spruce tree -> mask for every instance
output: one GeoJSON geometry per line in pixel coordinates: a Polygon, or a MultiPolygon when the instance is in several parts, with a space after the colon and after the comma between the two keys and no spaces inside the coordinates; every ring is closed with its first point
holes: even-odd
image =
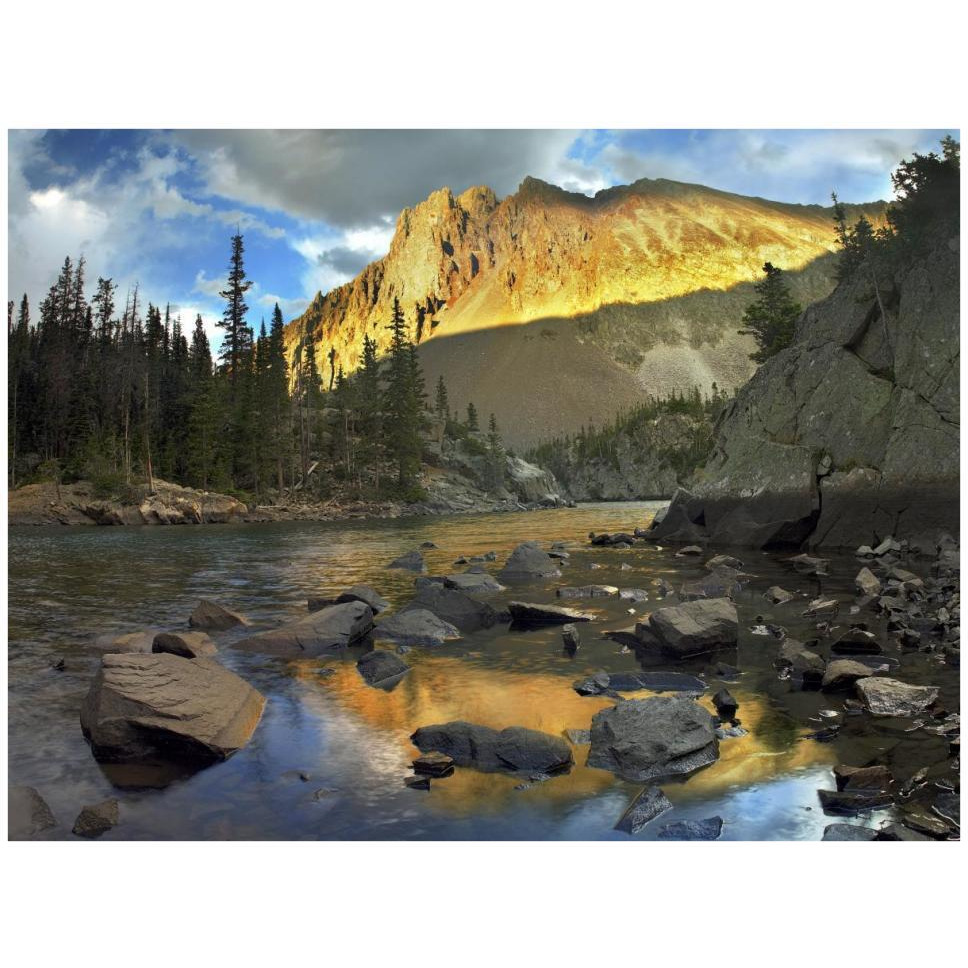
{"type": "Polygon", "coordinates": [[[421,444],[420,435],[424,393],[423,378],[415,345],[410,341],[399,300],[395,298],[391,323],[391,341],[389,349],[388,378],[385,401],[386,418],[385,423],[387,448],[397,467],[397,483],[402,490],[414,484],[419,467],[421,444]]]}
{"type": "Polygon", "coordinates": [[[434,408],[438,419],[445,421],[449,420],[450,412],[447,389],[442,375],[440,375],[436,386],[435,397],[435,404],[434,408]]]}
{"type": "Polygon", "coordinates": [[[766,278],[755,284],[754,289],[759,298],[748,306],[742,320],[746,328],[739,331],[743,335],[752,335],[759,349],[749,355],[754,362],[762,363],[792,343],[795,322],[802,310],[800,305],[793,300],[781,270],[768,262],[762,267],[766,278]]]}
{"type": "Polygon", "coordinates": [[[467,425],[469,430],[474,431],[479,431],[478,412],[473,402],[469,402],[467,406],[467,425]]]}
{"type": "Polygon", "coordinates": [[[244,264],[244,249],[243,236],[239,232],[232,237],[232,247],[227,284],[227,288],[218,294],[227,301],[222,320],[218,325],[225,331],[220,359],[226,367],[233,393],[237,385],[242,358],[246,348],[248,328],[245,319],[248,307],[245,301],[245,295],[252,286],[252,282],[246,279],[244,264]]]}

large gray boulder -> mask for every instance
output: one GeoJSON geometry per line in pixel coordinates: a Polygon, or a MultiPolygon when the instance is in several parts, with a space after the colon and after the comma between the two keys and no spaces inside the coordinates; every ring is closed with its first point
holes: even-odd
{"type": "Polygon", "coordinates": [[[8,839],[12,841],[28,840],[57,825],[56,821],[50,808],[38,791],[31,786],[11,785],[8,789],[8,839]]]}
{"type": "Polygon", "coordinates": [[[387,569],[402,569],[422,573],[426,571],[426,566],[422,555],[417,551],[411,551],[402,555],[395,559],[387,565],[387,569]]]}
{"type": "Polygon", "coordinates": [[[693,601],[679,605],[662,608],[650,614],[646,621],[636,624],[636,635],[644,645],[657,647],[666,654],[680,658],[707,653],[736,646],[738,633],[738,618],[736,608],[730,600],[722,598],[693,601]]]}
{"type": "Polygon", "coordinates": [[[473,593],[489,593],[502,591],[505,587],[489,574],[483,572],[471,572],[459,573],[446,576],[442,579],[442,583],[446,588],[473,593]]]}
{"type": "Polygon", "coordinates": [[[429,584],[420,588],[414,598],[400,610],[400,614],[417,609],[429,611],[466,634],[493,626],[499,620],[499,613],[491,606],[485,602],[481,602],[458,590],[435,584],[429,584]]]}
{"type": "Polygon", "coordinates": [[[599,711],[591,722],[591,748],[587,762],[589,766],[608,770],[627,780],[646,781],[661,777],[688,774],[715,761],[719,756],[714,717],[695,701],[684,697],[658,697],[649,699],[624,701],[613,707],[599,711]]]}
{"type": "Polygon", "coordinates": [[[373,627],[373,613],[368,605],[360,601],[335,605],[310,614],[303,618],[274,629],[255,634],[237,642],[233,647],[244,651],[291,657],[315,657],[327,652],[343,649],[356,643],[366,636],[373,627]]]}
{"type": "Polygon", "coordinates": [[[210,762],[224,759],[247,744],[259,721],[265,704],[264,697],[236,674],[209,659],[187,659],[166,653],[158,654],[106,655],[80,710],[81,727],[99,761],[120,762],[158,757],[210,762]]]}
{"type": "Polygon", "coordinates": [[[673,805],[661,789],[655,786],[649,786],[641,791],[616,824],[615,828],[633,835],[637,833],[647,824],[657,817],[672,809],[673,805]]]}
{"type": "Polygon", "coordinates": [[[398,612],[377,622],[373,629],[376,638],[392,640],[402,645],[431,647],[440,645],[447,641],[460,639],[459,629],[425,608],[416,608],[398,612]]]}
{"type": "Polygon", "coordinates": [[[574,762],[570,746],[561,738],[537,731],[519,727],[511,727],[498,731],[488,727],[460,721],[421,727],[410,738],[421,752],[439,752],[451,757],[455,764],[474,768],[484,772],[517,771],[552,773],[568,768],[574,762]]]}
{"type": "Polygon", "coordinates": [[[216,645],[206,633],[198,631],[188,632],[165,632],[157,634],[153,639],[151,651],[155,653],[168,653],[187,658],[214,657],[218,651],[216,645]]]}
{"type": "Polygon", "coordinates": [[[873,715],[899,717],[911,716],[921,713],[937,699],[939,692],[938,687],[910,685],[891,678],[874,676],[858,679],[855,686],[857,694],[866,707],[873,715]]]}
{"type": "Polygon", "coordinates": [[[93,642],[94,648],[106,653],[116,654],[125,653],[152,653],[154,639],[161,630],[155,629],[144,629],[138,631],[120,634],[104,633],[96,636],[93,642]]]}
{"type": "Polygon", "coordinates": [[[534,578],[544,578],[559,577],[561,573],[557,560],[552,558],[541,548],[537,542],[529,541],[518,545],[514,550],[499,573],[499,577],[503,580],[518,580],[534,578]]]}
{"type": "Polygon", "coordinates": [[[366,585],[354,585],[339,594],[336,600],[337,605],[355,601],[361,601],[368,605],[374,614],[378,614],[389,607],[390,603],[370,586],[366,585]]]}

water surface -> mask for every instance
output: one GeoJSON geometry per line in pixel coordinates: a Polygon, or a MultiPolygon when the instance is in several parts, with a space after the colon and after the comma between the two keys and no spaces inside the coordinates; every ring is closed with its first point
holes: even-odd
{"type": "MultiPolygon", "coordinates": [[[[646,526],[661,503],[597,504],[534,513],[465,515],[375,521],[184,527],[11,529],[9,533],[9,782],[34,785],[50,804],[59,824],[47,837],[66,837],[81,806],[115,795],[121,800],[121,823],[103,839],[629,839],[613,826],[641,787],[584,765],[588,746],[577,746],[572,772],[519,790],[528,778],[460,770],[425,793],[403,785],[416,752],[408,737],[419,726],[461,718],[495,727],[524,726],[552,733],[589,726],[593,714],[613,700],[577,696],[571,682],[596,670],[627,671],[639,668],[635,655],[601,632],[634,624],[637,614],[661,604],[651,582],[662,577],[675,586],[703,574],[702,564],[644,544],[627,551],[588,547],[587,533],[646,526]],[[81,735],[77,713],[100,658],[92,640],[100,633],[183,627],[198,598],[211,597],[267,626],[304,615],[307,597],[335,593],[356,582],[372,584],[397,607],[413,595],[413,574],[384,568],[390,560],[428,540],[439,547],[425,552],[430,575],[456,571],[455,557],[497,551],[494,573],[517,542],[567,541],[571,557],[560,580],[520,585],[490,598],[495,605],[517,598],[552,602],[556,584],[605,583],[648,590],[650,602],[607,600],[573,603],[598,613],[599,621],[581,626],[582,648],[574,659],[562,654],[559,630],[512,631],[502,625],[434,650],[414,650],[405,657],[413,669],[391,693],[367,687],[355,669],[360,648],[331,659],[288,661],[234,652],[230,635],[218,637],[222,661],[257,687],[269,702],[251,743],[227,761],[154,789],[136,772],[101,769],[81,735]]],[[[662,784],[675,809],[647,827],[636,839],[652,839],[663,822],[722,815],[725,839],[818,839],[830,819],[821,812],[815,790],[833,787],[830,767],[845,756],[871,759],[900,741],[885,728],[846,724],[843,741],[828,745],[801,737],[823,723],[821,708],[842,712],[842,701],[780,683],[771,665],[778,642],[748,631],[766,607],[761,592],[776,582],[800,595],[799,602],[820,592],[851,599],[855,561],[836,559],[824,584],[795,574],[783,554],[747,553],[746,568],[757,576],[740,597],[741,633],[738,649],[687,668],[702,674],[721,658],[744,669],[740,680],[729,685],[748,736],[722,742],[720,760],[687,780],[662,784]]],[[[795,602],[783,614],[784,624],[801,639],[814,633],[795,602]]],[[[916,657],[906,679],[932,681],[937,671],[916,657]]],[[[711,676],[704,704],[722,683],[711,676]]]]}

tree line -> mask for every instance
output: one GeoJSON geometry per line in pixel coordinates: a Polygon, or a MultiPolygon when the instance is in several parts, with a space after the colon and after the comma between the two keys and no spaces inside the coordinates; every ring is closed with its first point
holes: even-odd
{"type": "MultiPolygon", "coordinates": [[[[329,385],[325,386],[317,361],[318,334],[310,331],[287,356],[280,306],[274,306],[268,329],[263,319],[258,333],[248,324],[246,295],[253,284],[245,272],[243,235],[232,237],[219,353],[214,354],[200,314],[188,332],[169,308],[143,303],[137,285],[120,304],[116,283],[101,276],[88,296],[85,259],[65,260],[34,320],[28,298],[8,303],[8,409],[10,486],[40,480],[91,480],[101,496],[118,495],[134,487],[153,489],[155,479],[236,494],[252,500],[318,499],[349,483],[360,497],[415,497],[418,486],[423,432],[433,415],[427,408],[424,378],[413,340],[398,301],[393,304],[390,350],[378,361],[375,341],[364,336],[361,368],[350,377],[335,368],[335,349],[329,348],[329,385]]],[[[472,403],[465,423],[451,414],[442,377],[434,406],[452,436],[466,436],[479,427],[472,403]]],[[[501,445],[492,417],[492,437],[501,445]]]]}

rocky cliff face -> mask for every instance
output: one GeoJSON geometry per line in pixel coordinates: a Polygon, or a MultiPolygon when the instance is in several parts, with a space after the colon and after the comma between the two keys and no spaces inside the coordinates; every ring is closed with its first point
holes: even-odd
{"type": "Polygon", "coordinates": [[[728,407],[719,424],[714,453],[689,493],[680,492],[654,535],[662,540],[707,538],[718,543],[760,546],[801,545],[830,548],[875,545],[888,534],[930,548],[940,531],[957,533],[959,488],[959,275],[957,238],[942,237],[927,251],[910,259],[890,278],[878,280],[879,298],[867,265],[826,299],[810,307],[799,320],[795,344],[764,364],[728,407]]]}
{"type": "MultiPolygon", "coordinates": [[[[594,198],[568,193],[534,179],[526,179],[517,193],[501,201],[485,186],[455,196],[445,188],[400,215],[389,253],[350,282],[316,298],[304,314],[287,326],[287,348],[294,357],[311,334],[320,371],[328,374],[330,349],[346,373],[357,367],[365,332],[385,350],[393,299],[398,298],[419,341],[429,386],[443,373],[456,407],[473,400],[482,413],[494,412],[515,447],[593,421],[599,423],[650,393],[660,395],[697,385],[709,391],[713,382],[728,390],[743,383],[752,371],[749,339],[735,332],[765,260],[789,270],[796,295],[805,303],[827,294],[834,285],[827,256],[833,248],[830,210],[817,206],[786,205],[663,180],[644,180],[598,193],[594,198]]],[[[876,221],[883,206],[871,206],[866,210],[876,221]]]]}

